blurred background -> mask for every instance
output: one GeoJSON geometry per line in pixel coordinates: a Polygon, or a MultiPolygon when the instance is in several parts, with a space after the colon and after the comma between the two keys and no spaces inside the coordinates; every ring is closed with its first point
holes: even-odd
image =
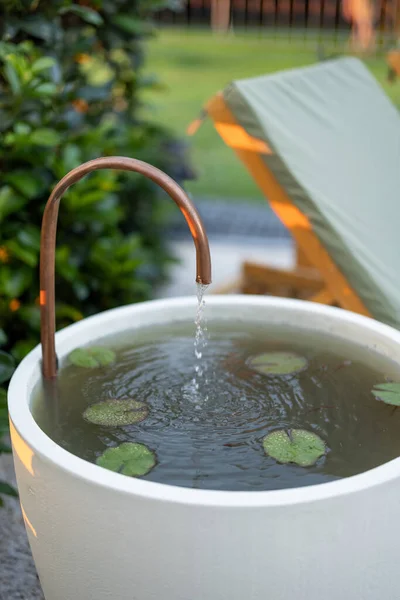
{"type": "MultiPolygon", "coordinates": [[[[387,51],[396,46],[400,33],[400,2],[396,0],[378,0],[374,3],[368,0],[200,0],[181,2],[181,11],[164,10],[156,13],[159,35],[148,43],[147,70],[160,73],[167,88],[164,93],[153,99],[154,114],[158,121],[170,126],[178,135],[184,136],[187,125],[197,115],[200,105],[233,79],[245,78],[310,64],[349,53],[360,55],[398,107],[400,103],[400,86],[392,85],[388,79],[387,51]]],[[[261,193],[232,152],[227,149],[211,124],[206,122],[196,135],[191,154],[197,173],[197,179],[187,183],[187,189],[197,196],[262,201],[261,193]]]]}
{"type": "MultiPolygon", "coordinates": [[[[186,135],[187,127],[198,116],[205,102],[233,79],[250,77],[313,63],[352,52],[361,56],[397,106],[400,102],[400,89],[389,75],[386,53],[396,47],[400,29],[399,0],[306,0],[3,0],[0,7],[0,266],[0,345],[18,362],[39,340],[38,267],[40,224],[45,202],[56,181],[81,162],[103,155],[127,155],[155,164],[180,182],[195,199],[210,234],[288,240],[288,233],[273,216],[253,180],[207,120],[192,139],[186,135]]],[[[187,234],[186,224],[175,207],[153,184],[139,176],[104,171],[95,173],[69,191],[61,204],[57,252],[57,322],[60,327],[91,313],[162,294],[174,258],[166,241],[187,234]]]]}

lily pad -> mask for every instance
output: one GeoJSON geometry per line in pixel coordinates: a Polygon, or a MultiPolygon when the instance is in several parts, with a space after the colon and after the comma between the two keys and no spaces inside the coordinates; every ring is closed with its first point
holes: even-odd
{"type": "Polygon", "coordinates": [[[283,464],[294,463],[303,467],[312,466],[319,458],[325,454],[326,450],[325,444],[319,436],[312,432],[300,429],[293,429],[291,430],[278,430],[271,433],[266,436],[263,441],[263,446],[266,453],[278,462],[283,464]]]}
{"type": "Polygon", "coordinates": [[[279,352],[272,352],[264,353],[251,357],[247,362],[248,366],[259,373],[269,376],[289,375],[301,372],[306,368],[308,363],[307,359],[295,353],[291,352],[277,351],[279,352]]]}
{"type": "Polygon", "coordinates": [[[372,392],[376,399],[390,405],[395,406],[400,406],[400,383],[390,382],[386,382],[375,385],[372,392]]]}
{"type": "Polygon", "coordinates": [[[113,350],[102,347],[92,346],[94,347],[82,348],[78,348],[72,351],[69,355],[69,360],[73,365],[84,368],[95,368],[108,365],[114,362],[116,358],[116,354],[113,350]]]}
{"type": "Polygon", "coordinates": [[[156,464],[156,457],[154,452],[149,449],[146,445],[138,443],[126,442],[115,448],[109,448],[97,459],[96,464],[109,470],[133,477],[139,477],[147,474],[156,464]]]}
{"type": "Polygon", "coordinates": [[[143,402],[132,399],[111,399],[99,402],[88,407],[83,414],[84,419],[93,424],[105,426],[124,426],[129,425],[143,421],[148,415],[149,411],[148,406],[143,402]]]}

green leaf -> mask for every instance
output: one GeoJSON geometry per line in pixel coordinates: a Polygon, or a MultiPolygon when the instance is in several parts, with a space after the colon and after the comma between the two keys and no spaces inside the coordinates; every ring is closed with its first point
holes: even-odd
{"type": "MultiPolygon", "coordinates": [[[[57,34],[58,28],[54,20],[48,19],[43,13],[43,16],[37,15],[26,14],[25,18],[18,22],[20,29],[35,37],[43,40],[49,42],[54,39],[55,35],[57,34]]],[[[24,13],[27,13],[26,9],[24,13]]]]}
{"type": "Polygon", "coordinates": [[[129,34],[144,35],[148,34],[153,32],[154,28],[153,24],[131,16],[127,14],[118,14],[113,16],[111,20],[112,24],[129,34]]]}
{"type": "Polygon", "coordinates": [[[47,56],[44,56],[35,61],[32,66],[32,74],[36,74],[49,69],[53,67],[56,63],[55,59],[47,56]]]}
{"type": "Polygon", "coordinates": [[[25,170],[16,170],[6,176],[6,181],[11,185],[19,192],[28,198],[32,198],[39,194],[39,193],[43,188],[43,183],[41,179],[36,175],[32,174],[25,170]]]}
{"type": "Polygon", "coordinates": [[[307,359],[292,352],[270,352],[254,356],[248,359],[247,363],[250,368],[262,374],[270,376],[291,375],[303,371],[308,365],[307,359]]]}
{"type": "Polygon", "coordinates": [[[0,408],[6,408],[7,406],[7,393],[5,389],[4,388],[0,388],[0,408]]]}
{"type": "Polygon", "coordinates": [[[393,406],[400,406],[400,383],[390,382],[386,382],[384,383],[376,384],[372,390],[372,394],[374,395],[377,400],[393,406]]]}
{"type": "Polygon", "coordinates": [[[14,95],[19,95],[21,91],[21,86],[17,71],[16,70],[9,60],[7,60],[4,69],[7,80],[14,95]]]}
{"type": "Polygon", "coordinates": [[[69,144],[63,147],[62,154],[62,172],[71,170],[80,164],[81,160],[81,149],[77,145],[69,143],[69,144]]]}
{"type": "Polygon", "coordinates": [[[25,123],[15,123],[14,130],[16,134],[23,136],[25,136],[30,133],[31,129],[31,127],[25,123]]]}
{"type": "Polygon", "coordinates": [[[70,204],[71,208],[75,207],[81,210],[85,207],[89,206],[100,201],[104,199],[106,192],[100,189],[98,190],[89,191],[83,194],[78,194],[75,196],[71,196],[69,204],[70,204]]]}
{"type": "Polygon", "coordinates": [[[145,403],[131,399],[110,399],[92,405],[87,408],[83,414],[84,419],[96,425],[109,426],[125,426],[140,422],[147,418],[149,412],[148,407],[145,403]]]}
{"type": "Polygon", "coordinates": [[[25,267],[21,267],[17,269],[3,266],[0,272],[0,291],[9,298],[13,299],[18,297],[28,288],[32,281],[33,272],[25,267]]]}
{"type": "Polygon", "coordinates": [[[46,128],[36,129],[30,136],[30,141],[34,144],[45,147],[50,147],[58,145],[61,141],[61,137],[58,132],[52,129],[46,128]]]}
{"type": "MultiPolygon", "coordinates": [[[[15,240],[9,240],[5,245],[9,251],[11,255],[17,258],[26,264],[31,267],[35,267],[38,262],[38,256],[37,252],[32,252],[32,249],[27,249],[22,246],[15,240]]],[[[17,293],[13,295],[18,295],[17,293]]]]}
{"type": "Polygon", "coordinates": [[[51,83],[42,83],[34,88],[34,90],[32,90],[31,95],[35,97],[48,97],[53,96],[55,95],[57,91],[57,87],[55,84],[51,83]]]}
{"type": "Polygon", "coordinates": [[[82,319],[83,317],[82,313],[79,310],[72,306],[68,305],[64,303],[57,303],[56,308],[56,315],[58,319],[65,319],[76,322],[82,319]]]}
{"type": "Polygon", "coordinates": [[[30,340],[21,340],[15,343],[12,349],[12,355],[17,361],[21,361],[37,344],[37,339],[32,339],[30,340]]]}
{"type": "Polygon", "coordinates": [[[326,446],[320,437],[314,433],[300,429],[286,430],[278,430],[271,433],[266,436],[263,441],[263,446],[266,453],[278,462],[283,464],[294,463],[300,466],[305,467],[312,466],[326,451],[326,446]]]}
{"type": "Polygon", "coordinates": [[[18,497],[18,494],[16,490],[12,486],[5,482],[0,481],[0,494],[3,494],[15,497],[18,497]]]}
{"type": "MultiPolygon", "coordinates": [[[[19,316],[22,320],[22,321],[28,325],[30,329],[36,332],[40,331],[40,310],[39,306],[31,304],[32,305],[24,305],[20,307],[19,312],[19,316]]],[[[26,339],[25,341],[21,341],[16,343],[17,344],[22,343],[26,343],[26,339]]],[[[37,341],[37,336],[35,338],[37,341]]],[[[15,348],[15,345],[12,347],[15,348]]]]}
{"type": "Polygon", "coordinates": [[[0,189],[0,221],[10,214],[14,213],[21,209],[24,205],[26,201],[23,197],[18,195],[10,186],[6,185],[0,189]]]}
{"type": "Polygon", "coordinates": [[[1,330],[0,328],[0,346],[5,344],[7,341],[7,336],[2,328],[1,330]]]}
{"type": "Polygon", "coordinates": [[[25,246],[33,250],[40,251],[40,232],[39,228],[34,226],[27,225],[17,233],[17,237],[19,242],[25,246]]]}
{"type": "Polygon", "coordinates": [[[140,477],[146,475],[156,464],[156,455],[146,445],[138,443],[126,442],[115,448],[109,448],[97,459],[96,464],[109,470],[133,477],[140,477]]]}
{"type": "Polygon", "coordinates": [[[15,369],[15,361],[13,357],[9,354],[3,351],[0,351],[0,384],[8,381],[11,377],[15,369]]]}
{"type": "Polygon", "coordinates": [[[63,8],[59,10],[59,14],[73,13],[78,16],[83,20],[90,24],[97,26],[101,25],[103,23],[103,19],[100,14],[96,11],[88,7],[74,5],[63,7],[63,8]]]}
{"type": "Polygon", "coordinates": [[[15,45],[11,43],[8,43],[4,41],[0,41],[0,58],[4,59],[9,54],[13,52],[15,48],[15,45]]]}
{"type": "Polygon", "coordinates": [[[106,366],[114,362],[116,358],[115,352],[109,349],[102,347],[91,347],[87,348],[78,348],[71,352],[69,356],[69,359],[72,364],[79,367],[88,368],[94,368],[102,366],[106,366]]]}

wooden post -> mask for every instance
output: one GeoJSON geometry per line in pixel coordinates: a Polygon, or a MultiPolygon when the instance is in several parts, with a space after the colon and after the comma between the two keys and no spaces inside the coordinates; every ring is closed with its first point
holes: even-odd
{"type": "Polygon", "coordinates": [[[400,0],[393,0],[393,32],[396,42],[400,41],[400,0]]]}
{"type": "Polygon", "coordinates": [[[211,24],[213,32],[225,33],[229,30],[230,20],[231,0],[212,0],[211,5],[211,24]]]}
{"type": "Polygon", "coordinates": [[[352,28],[351,41],[352,50],[358,52],[365,52],[370,50],[374,47],[375,43],[374,16],[374,9],[372,0],[343,0],[342,7],[342,12],[344,19],[351,23],[352,28]]]}
{"type": "Polygon", "coordinates": [[[301,248],[297,245],[296,246],[296,263],[297,267],[311,267],[312,265],[307,257],[301,248]]]}

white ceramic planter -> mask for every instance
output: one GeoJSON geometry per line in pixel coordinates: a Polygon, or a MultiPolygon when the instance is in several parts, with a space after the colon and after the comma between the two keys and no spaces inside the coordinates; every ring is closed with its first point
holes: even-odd
{"type": "MultiPolygon", "coordinates": [[[[47,600],[398,600],[400,596],[399,571],[400,541],[400,458],[363,474],[330,483],[297,489],[263,492],[222,492],[186,489],[133,479],[111,472],[77,458],[54,443],[37,426],[30,413],[31,393],[40,376],[40,348],[35,348],[17,368],[9,388],[9,405],[14,456],[22,507],[33,554],[47,600]]],[[[296,325],[359,341],[400,362],[400,333],[389,327],[345,311],[305,302],[250,296],[227,296],[207,298],[207,318],[247,319],[296,325]]],[[[174,319],[194,319],[195,299],[182,298],[134,305],[103,313],[67,328],[57,334],[57,348],[60,358],[77,346],[91,342],[101,335],[174,319]]]]}

